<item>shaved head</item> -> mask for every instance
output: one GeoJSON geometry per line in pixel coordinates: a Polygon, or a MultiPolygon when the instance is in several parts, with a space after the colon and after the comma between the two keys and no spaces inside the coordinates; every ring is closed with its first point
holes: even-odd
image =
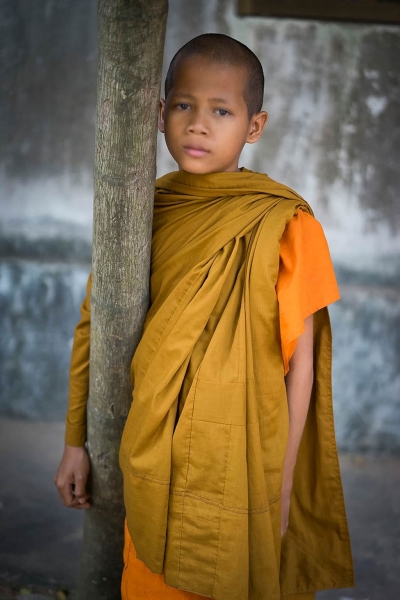
{"type": "Polygon", "coordinates": [[[213,33],[207,33],[194,38],[182,47],[175,55],[170,64],[165,81],[165,97],[166,99],[173,86],[175,69],[180,65],[188,58],[194,56],[201,56],[213,62],[217,62],[227,66],[239,67],[245,70],[247,77],[244,82],[243,95],[248,108],[249,119],[254,114],[260,112],[262,108],[264,89],[264,76],[262,67],[260,62],[256,55],[246,46],[240,42],[226,35],[213,33]]]}

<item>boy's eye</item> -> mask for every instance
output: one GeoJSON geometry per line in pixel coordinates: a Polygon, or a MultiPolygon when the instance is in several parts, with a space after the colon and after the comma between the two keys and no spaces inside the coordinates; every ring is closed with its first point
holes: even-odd
{"type": "Polygon", "coordinates": [[[189,107],[189,105],[185,103],[179,103],[178,105],[177,103],[177,108],[179,108],[181,110],[187,110],[189,107]]]}
{"type": "Polygon", "coordinates": [[[229,114],[229,112],[227,110],[223,109],[216,109],[217,114],[219,114],[221,116],[225,116],[229,114]]]}

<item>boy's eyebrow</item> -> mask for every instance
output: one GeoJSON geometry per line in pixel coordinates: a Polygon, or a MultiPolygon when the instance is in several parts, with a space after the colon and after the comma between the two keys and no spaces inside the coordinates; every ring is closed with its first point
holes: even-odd
{"type": "Polygon", "coordinates": [[[222,104],[227,104],[230,102],[227,99],[215,97],[214,98],[210,98],[209,101],[213,102],[224,103],[222,104]]]}
{"type": "MultiPolygon", "coordinates": [[[[173,94],[173,97],[185,98],[190,99],[195,99],[195,96],[192,95],[193,94],[177,92],[173,94]]],[[[212,102],[216,102],[220,103],[229,104],[229,102],[226,98],[212,97],[214,98],[209,98],[208,101],[212,102]]]]}

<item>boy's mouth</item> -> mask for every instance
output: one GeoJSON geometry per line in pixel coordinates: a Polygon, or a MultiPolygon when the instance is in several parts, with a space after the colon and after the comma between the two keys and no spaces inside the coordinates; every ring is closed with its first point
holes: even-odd
{"type": "Polygon", "coordinates": [[[184,146],[184,148],[185,152],[191,156],[196,157],[202,157],[209,153],[209,151],[204,148],[200,146],[184,146]]]}

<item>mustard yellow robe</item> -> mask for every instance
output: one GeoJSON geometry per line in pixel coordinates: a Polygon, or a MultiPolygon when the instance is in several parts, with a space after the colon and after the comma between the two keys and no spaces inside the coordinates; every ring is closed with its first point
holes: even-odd
{"type": "Polygon", "coordinates": [[[128,528],[139,558],[155,573],[164,572],[166,584],[220,600],[278,600],[283,595],[353,585],[352,563],[333,426],[331,383],[331,333],[327,308],[314,314],[314,383],[311,404],[296,464],[289,528],[282,542],[280,536],[280,499],[282,472],[288,429],[287,402],[279,334],[279,315],[275,288],[279,263],[279,242],[286,224],[299,209],[312,213],[308,204],[293,191],[263,175],[246,171],[235,173],[216,173],[199,176],[183,172],[173,173],[158,180],[155,200],[151,286],[152,302],[145,324],[143,336],[132,362],[133,400],[121,443],[120,462],[123,473],[128,528]]]}

